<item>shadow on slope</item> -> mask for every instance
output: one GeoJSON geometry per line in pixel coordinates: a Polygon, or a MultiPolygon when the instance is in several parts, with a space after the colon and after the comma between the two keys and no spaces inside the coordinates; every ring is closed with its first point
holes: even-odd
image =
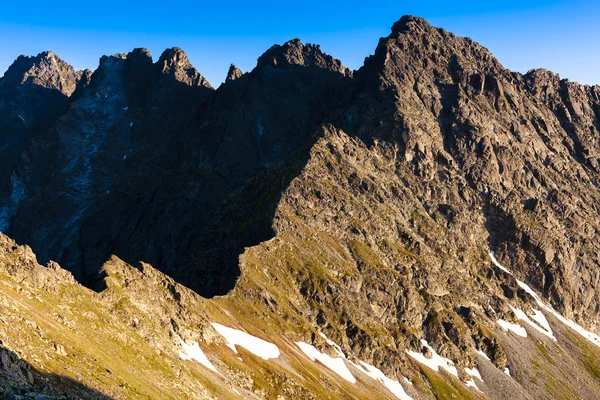
{"type": "Polygon", "coordinates": [[[24,195],[23,179],[18,167],[19,163],[30,162],[31,155],[26,152],[32,142],[44,137],[53,122],[67,111],[69,97],[57,89],[47,88],[29,81],[14,86],[0,85],[0,231],[5,231],[9,226],[24,195]]]}
{"type": "Polygon", "coordinates": [[[37,370],[9,349],[0,346],[0,398],[15,398],[24,399],[38,397],[46,399],[61,398],[72,398],[92,400],[109,400],[112,398],[90,388],[85,385],[70,378],[60,376],[53,374],[48,374],[37,370]]]}
{"type": "Polygon", "coordinates": [[[321,66],[287,65],[262,65],[240,78],[222,85],[203,105],[197,105],[197,112],[179,132],[172,132],[171,140],[161,144],[160,158],[148,161],[144,152],[130,155],[127,160],[138,167],[120,173],[111,190],[111,199],[94,207],[83,221],[79,245],[70,247],[81,254],[85,274],[79,280],[100,291],[102,279],[96,276],[104,261],[113,253],[133,266],[140,260],[148,263],[206,297],[226,294],[234,287],[240,273],[238,257],[245,249],[273,237],[272,220],[281,195],[289,183],[305,166],[308,152],[318,137],[316,130],[339,101],[337,94],[344,89],[344,76],[321,66]]]}

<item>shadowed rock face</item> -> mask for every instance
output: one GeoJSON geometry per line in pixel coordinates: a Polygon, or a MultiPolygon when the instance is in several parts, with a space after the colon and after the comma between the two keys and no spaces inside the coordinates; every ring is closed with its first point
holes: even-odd
{"type": "MultiPolygon", "coordinates": [[[[340,70],[340,64],[314,46],[305,46],[295,40],[293,48],[306,54],[307,65],[292,64],[265,65],[244,76],[239,73],[216,93],[191,64],[181,49],[166,50],[154,65],[147,50],[137,49],[126,55],[104,57],[88,83],[77,92],[66,114],[55,123],[47,137],[30,148],[32,162],[22,163],[17,170],[26,182],[27,195],[9,231],[16,239],[32,246],[41,260],[58,259],[80,279],[86,281],[93,276],[110,254],[114,253],[131,262],[145,260],[177,277],[205,295],[223,294],[231,289],[239,272],[236,259],[245,246],[256,244],[272,235],[268,214],[248,227],[238,230],[240,221],[215,222],[215,211],[224,200],[243,187],[248,179],[261,176],[263,170],[286,160],[308,145],[310,135],[331,109],[329,102],[343,82],[344,74],[314,65],[332,63],[340,70]]],[[[239,205],[249,214],[258,204],[239,205]]],[[[288,44],[280,51],[270,51],[273,56],[290,50],[288,44]]]]}
{"type": "Polygon", "coordinates": [[[194,109],[185,105],[201,103],[212,90],[201,76],[189,64],[184,54],[178,49],[166,51],[155,65],[146,49],[137,49],[128,54],[103,57],[86,87],[80,89],[67,111],[52,127],[45,137],[34,143],[26,153],[27,162],[21,162],[17,170],[25,183],[27,195],[10,229],[14,236],[36,248],[42,260],[59,259],[72,270],[79,279],[85,279],[91,272],[85,268],[86,258],[97,257],[93,249],[99,242],[90,243],[89,235],[94,235],[94,231],[82,236],[82,227],[87,219],[105,212],[106,222],[118,218],[110,206],[113,183],[124,169],[137,170],[139,164],[131,163],[128,159],[143,156],[147,164],[140,168],[142,177],[157,178],[153,168],[172,170],[169,162],[177,162],[177,154],[168,154],[172,148],[169,144],[184,122],[193,117],[194,109]]]}
{"type": "Polygon", "coordinates": [[[294,39],[281,46],[275,45],[265,52],[258,60],[258,66],[273,65],[273,66],[282,65],[297,65],[307,67],[313,66],[337,72],[345,76],[351,76],[351,71],[344,67],[340,61],[322,52],[319,45],[309,44],[305,45],[298,39],[294,39]]]}
{"type": "Polygon", "coordinates": [[[29,399],[33,400],[38,399],[62,399],[74,396],[82,399],[99,400],[110,400],[110,397],[97,392],[74,380],[56,375],[48,374],[38,371],[26,362],[21,359],[13,352],[5,347],[0,347],[0,394],[5,398],[29,399]]]}
{"type": "Polygon", "coordinates": [[[6,230],[24,195],[22,177],[15,169],[19,159],[31,140],[44,134],[52,123],[65,111],[69,96],[74,92],[81,75],[51,52],[44,52],[35,57],[20,56],[10,67],[0,80],[0,189],[0,230],[6,230]]]}
{"type": "Polygon", "coordinates": [[[278,178],[278,188],[271,194],[264,191],[272,184],[262,181],[271,179],[268,171],[295,156],[300,149],[308,147],[315,129],[333,107],[327,101],[334,98],[344,81],[342,74],[326,69],[284,64],[266,65],[223,85],[201,107],[193,106],[196,112],[174,138],[169,154],[177,154],[177,163],[159,173],[161,180],[153,176],[153,189],[131,204],[118,200],[115,206],[127,211],[130,221],[118,232],[117,247],[113,251],[128,261],[147,260],[206,296],[225,293],[232,288],[239,273],[238,258],[245,248],[272,237],[271,218],[278,196],[292,175],[278,178]]]}

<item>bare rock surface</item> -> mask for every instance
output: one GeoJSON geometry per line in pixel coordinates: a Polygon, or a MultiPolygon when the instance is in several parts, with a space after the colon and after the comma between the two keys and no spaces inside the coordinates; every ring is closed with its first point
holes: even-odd
{"type": "Polygon", "coordinates": [[[243,74],[242,71],[233,64],[232,63],[227,73],[226,82],[228,82],[233,81],[240,78],[243,74]]]}

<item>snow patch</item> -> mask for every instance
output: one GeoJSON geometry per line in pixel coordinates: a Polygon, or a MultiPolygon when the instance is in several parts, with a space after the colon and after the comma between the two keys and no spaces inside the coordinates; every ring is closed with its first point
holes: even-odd
{"type": "Polygon", "coordinates": [[[478,391],[483,393],[477,386],[474,380],[470,379],[471,380],[467,380],[465,383],[466,386],[469,387],[476,389],[478,391]]]}
{"type": "MultiPolygon", "coordinates": [[[[592,332],[588,331],[575,322],[564,317],[550,306],[546,305],[542,299],[538,296],[536,292],[523,282],[519,280],[517,280],[518,285],[525,291],[533,297],[539,306],[545,311],[551,314],[564,324],[577,332],[589,341],[599,347],[600,347],[600,336],[592,332]]],[[[490,257],[497,266],[512,275],[512,273],[498,263],[494,256],[494,252],[490,250],[490,257]]],[[[537,321],[543,324],[548,324],[544,316],[544,322],[537,321]]],[[[542,319],[536,313],[536,318],[542,319]]],[[[539,314],[544,315],[540,312],[539,314]]]]}
{"type": "Polygon", "coordinates": [[[368,376],[377,381],[381,383],[391,392],[398,398],[402,400],[412,400],[412,397],[407,394],[401,384],[397,381],[389,378],[380,370],[374,366],[359,360],[360,366],[353,363],[354,365],[368,376]]]}
{"type": "Polygon", "coordinates": [[[542,313],[534,309],[535,314],[535,318],[537,322],[539,319],[539,324],[531,320],[528,315],[523,312],[523,311],[510,306],[511,309],[515,315],[518,319],[526,322],[535,329],[541,333],[555,341],[556,341],[552,331],[549,326],[547,321],[542,313]]]}
{"type": "MultiPolygon", "coordinates": [[[[469,369],[471,368],[465,368],[465,372],[469,375],[478,379],[483,382],[483,380],[477,368],[469,369]]],[[[467,387],[471,387],[483,393],[478,387],[474,380],[470,379],[465,382],[465,383],[467,387]]]]}
{"type": "Polygon", "coordinates": [[[477,368],[469,369],[471,368],[465,368],[465,372],[469,375],[477,378],[482,381],[484,381],[483,380],[477,368]]]}
{"type": "Polygon", "coordinates": [[[432,358],[426,358],[423,354],[408,350],[407,351],[408,355],[420,363],[425,365],[438,373],[440,367],[444,368],[448,372],[458,378],[458,373],[456,368],[451,360],[442,357],[438,355],[428,343],[426,340],[421,339],[421,344],[428,349],[432,354],[432,358]]]}
{"type": "Polygon", "coordinates": [[[480,350],[476,350],[477,355],[478,354],[484,358],[489,361],[491,361],[491,360],[487,355],[487,354],[480,350]]]}
{"type": "Polygon", "coordinates": [[[516,334],[522,337],[527,337],[527,333],[525,329],[525,328],[520,325],[511,323],[507,321],[500,319],[496,322],[506,331],[511,331],[516,334]]]}
{"type": "MultiPolygon", "coordinates": [[[[402,400],[412,400],[412,397],[406,394],[401,384],[397,381],[389,378],[380,370],[374,366],[359,360],[359,365],[351,361],[348,361],[360,371],[364,373],[371,378],[381,383],[391,392],[397,397],[402,400]]],[[[345,359],[347,358],[339,345],[330,339],[323,333],[319,331],[319,335],[325,340],[328,345],[332,347],[335,352],[340,358],[333,360],[345,359]]],[[[320,361],[331,369],[335,371],[335,369],[330,367],[321,360],[320,361]]],[[[406,380],[411,384],[410,381],[406,380]]]]}
{"type": "Polygon", "coordinates": [[[214,329],[228,342],[227,346],[231,348],[236,354],[237,352],[236,345],[244,348],[257,356],[266,360],[276,358],[278,358],[280,354],[279,348],[274,344],[251,335],[245,332],[216,323],[211,323],[214,329]]]}
{"type": "Polygon", "coordinates": [[[339,357],[344,358],[346,358],[346,356],[343,352],[341,348],[341,347],[331,340],[324,334],[321,332],[319,332],[319,334],[324,340],[325,338],[326,343],[333,347],[335,352],[337,353],[339,357]]]}
{"type": "Polygon", "coordinates": [[[197,342],[194,341],[191,345],[186,344],[185,341],[178,336],[181,345],[183,349],[183,352],[179,352],[179,357],[184,360],[194,360],[198,362],[207,368],[215,372],[218,372],[214,366],[208,359],[202,350],[199,346],[197,342]]]}
{"type": "Polygon", "coordinates": [[[320,352],[312,345],[302,342],[294,342],[304,354],[313,361],[317,360],[344,379],[352,383],[356,383],[356,380],[346,365],[343,358],[335,358],[320,352]]]}
{"type": "Polygon", "coordinates": [[[490,251],[489,255],[494,265],[496,266],[503,271],[507,273],[512,275],[512,274],[508,269],[504,267],[499,263],[495,257],[495,253],[494,251],[490,251]]]}
{"type": "MultiPolygon", "coordinates": [[[[465,368],[465,372],[470,375],[478,379],[483,382],[483,379],[481,379],[481,374],[480,374],[478,369],[476,368],[470,369],[472,368],[465,368]]],[[[482,393],[484,393],[479,388],[473,379],[470,379],[464,383],[468,386],[466,387],[471,387],[482,393]]]]}
{"type": "MultiPolygon", "coordinates": [[[[549,306],[545,304],[542,300],[528,285],[521,281],[517,280],[517,282],[521,288],[522,288],[528,293],[535,299],[537,303],[542,309],[551,314],[564,324],[577,332],[589,341],[599,347],[600,347],[600,336],[592,332],[588,331],[575,322],[568,319],[564,317],[559,313],[549,306]]],[[[545,323],[547,324],[547,320],[545,323]]]]}
{"type": "Polygon", "coordinates": [[[542,312],[536,309],[532,309],[534,315],[531,316],[532,319],[537,322],[540,326],[541,327],[547,331],[553,336],[553,334],[549,324],[547,320],[542,312]]]}
{"type": "Polygon", "coordinates": [[[264,127],[260,120],[257,123],[257,132],[259,137],[261,137],[262,136],[264,131],[264,127]]]}

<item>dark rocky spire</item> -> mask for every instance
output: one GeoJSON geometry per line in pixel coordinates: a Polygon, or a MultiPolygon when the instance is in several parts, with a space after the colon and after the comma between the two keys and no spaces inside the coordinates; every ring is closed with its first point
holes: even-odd
{"type": "Polygon", "coordinates": [[[231,64],[228,73],[227,72],[226,82],[229,82],[235,80],[239,78],[243,75],[242,71],[233,64],[231,64]]]}

